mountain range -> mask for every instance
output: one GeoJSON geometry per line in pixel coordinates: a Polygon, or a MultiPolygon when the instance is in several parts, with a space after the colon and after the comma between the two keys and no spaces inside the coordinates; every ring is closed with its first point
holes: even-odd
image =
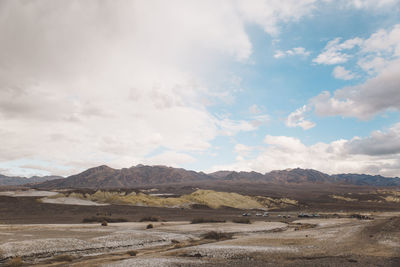
{"type": "Polygon", "coordinates": [[[14,176],[13,177],[2,175],[0,173],[0,186],[22,185],[41,183],[46,181],[58,179],[62,179],[64,177],[58,176],[34,176],[30,178],[14,176]]]}
{"type": "Polygon", "coordinates": [[[177,168],[162,166],[151,166],[139,165],[128,168],[118,169],[111,168],[105,165],[96,167],[91,168],[78,174],[64,178],[57,176],[35,177],[29,178],[0,176],[0,185],[17,185],[30,184],[36,188],[46,188],[50,189],[65,188],[88,188],[95,189],[118,188],[132,188],[140,186],[176,184],[195,184],[215,182],[228,182],[230,181],[248,183],[270,183],[283,185],[288,184],[294,185],[307,184],[336,184],[366,186],[400,186],[400,178],[389,178],[378,175],[354,174],[344,174],[330,175],[311,169],[299,169],[301,168],[273,171],[264,174],[255,172],[220,171],[207,174],[203,172],[198,172],[177,168]]]}

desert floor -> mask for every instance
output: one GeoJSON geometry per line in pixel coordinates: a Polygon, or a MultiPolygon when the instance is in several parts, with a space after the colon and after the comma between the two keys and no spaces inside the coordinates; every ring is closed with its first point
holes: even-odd
{"type": "MultiPolygon", "coordinates": [[[[297,219],[290,221],[277,221],[269,217],[247,224],[229,222],[192,224],[188,221],[160,222],[151,222],[153,229],[145,229],[150,222],[111,223],[103,227],[98,223],[88,224],[0,224],[0,253],[3,266],[18,261],[23,265],[56,266],[225,266],[400,266],[400,214],[392,212],[370,214],[375,220],[361,220],[353,218],[317,218],[297,219]],[[214,239],[205,238],[204,235],[213,231],[220,235],[214,239]]],[[[275,213],[270,217],[278,217],[275,213]]]]}

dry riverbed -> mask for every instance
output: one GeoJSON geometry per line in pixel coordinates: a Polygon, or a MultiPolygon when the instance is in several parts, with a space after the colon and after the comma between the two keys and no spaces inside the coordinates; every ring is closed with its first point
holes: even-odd
{"type": "Polygon", "coordinates": [[[304,219],[288,223],[259,221],[248,224],[240,224],[231,222],[194,224],[187,222],[152,222],[154,228],[146,229],[149,222],[112,223],[105,227],[98,224],[74,224],[0,225],[0,251],[1,263],[5,265],[16,259],[25,265],[60,266],[143,266],[250,266],[297,266],[301,265],[310,266],[372,266],[379,263],[380,266],[395,266],[400,263],[400,218],[389,212],[375,217],[375,220],[362,220],[345,218],[337,219],[304,219]],[[220,239],[208,239],[203,236],[212,231],[222,233],[220,239]]]}

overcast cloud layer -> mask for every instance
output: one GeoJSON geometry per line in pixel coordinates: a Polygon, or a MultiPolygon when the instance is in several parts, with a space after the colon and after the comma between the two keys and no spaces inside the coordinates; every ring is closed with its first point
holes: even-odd
{"type": "MultiPolygon", "coordinates": [[[[242,78],[233,73],[228,66],[253,66],[256,47],[248,28],[255,27],[272,42],[278,42],[286,25],[295,25],[305,19],[311,19],[322,8],[332,6],[330,1],[303,0],[257,1],[61,1],[1,1],[0,9],[0,173],[20,175],[47,174],[68,175],[103,163],[120,169],[141,163],[181,166],[199,161],[198,157],[213,156],[213,142],[219,138],[229,138],[233,150],[240,154],[232,164],[208,166],[208,169],[225,168],[261,171],[293,167],[315,168],[326,172],[362,172],[400,175],[400,128],[398,123],[385,130],[373,132],[370,137],[343,140],[306,146],[295,136],[273,136],[260,127],[270,122],[273,111],[266,105],[250,104],[244,109],[250,114],[246,117],[233,116],[229,106],[241,103],[236,94],[248,90],[241,85],[242,78]],[[242,144],[234,138],[245,133],[257,133],[265,136],[264,145],[258,146],[242,144]]],[[[400,107],[400,23],[387,28],[383,28],[367,38],[355,37],[346,41],[338,37],[329,41],[320,52],[300,45],[287,49],[274,49],[269,61],[297,58],[314,65],[333,65],[332,75],[338,79],[350,81],[359,77],[358,71],[368,76],[364,81],[330,92],[321,87],[321,92],[289,115],[284,124],[289,127],[310,130],[318,126],[307,115],[355,117],[365,121],[387,110],[399,111],[400,107]],[[358,60],[355,69],[341,66],[355,56],[358,60]]],[[[339,10],[371,10],[378,8],[387,9],[397,5],[398,1],[354,1],[339,1],[339,10]]]]}

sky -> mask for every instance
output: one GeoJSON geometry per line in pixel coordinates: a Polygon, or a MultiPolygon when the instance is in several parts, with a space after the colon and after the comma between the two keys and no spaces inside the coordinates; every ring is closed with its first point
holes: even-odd
{"type": "Polygon", "coordinates": [[[37,175],[71,175],[92,167],[105,164],[114,168],[127,168],[139,164],[171,166],[206,172],[226,170],[266,172],[296,167],[314,169],[331,174],[344,173],[361,173],[400,177],[400,0],[232,0],[228,1],[156,0],[127,1],[121,0],[85,1],[63,0],[2,0],[0,4],[0,173],[6,175],[32,176],[37,175]]]}

